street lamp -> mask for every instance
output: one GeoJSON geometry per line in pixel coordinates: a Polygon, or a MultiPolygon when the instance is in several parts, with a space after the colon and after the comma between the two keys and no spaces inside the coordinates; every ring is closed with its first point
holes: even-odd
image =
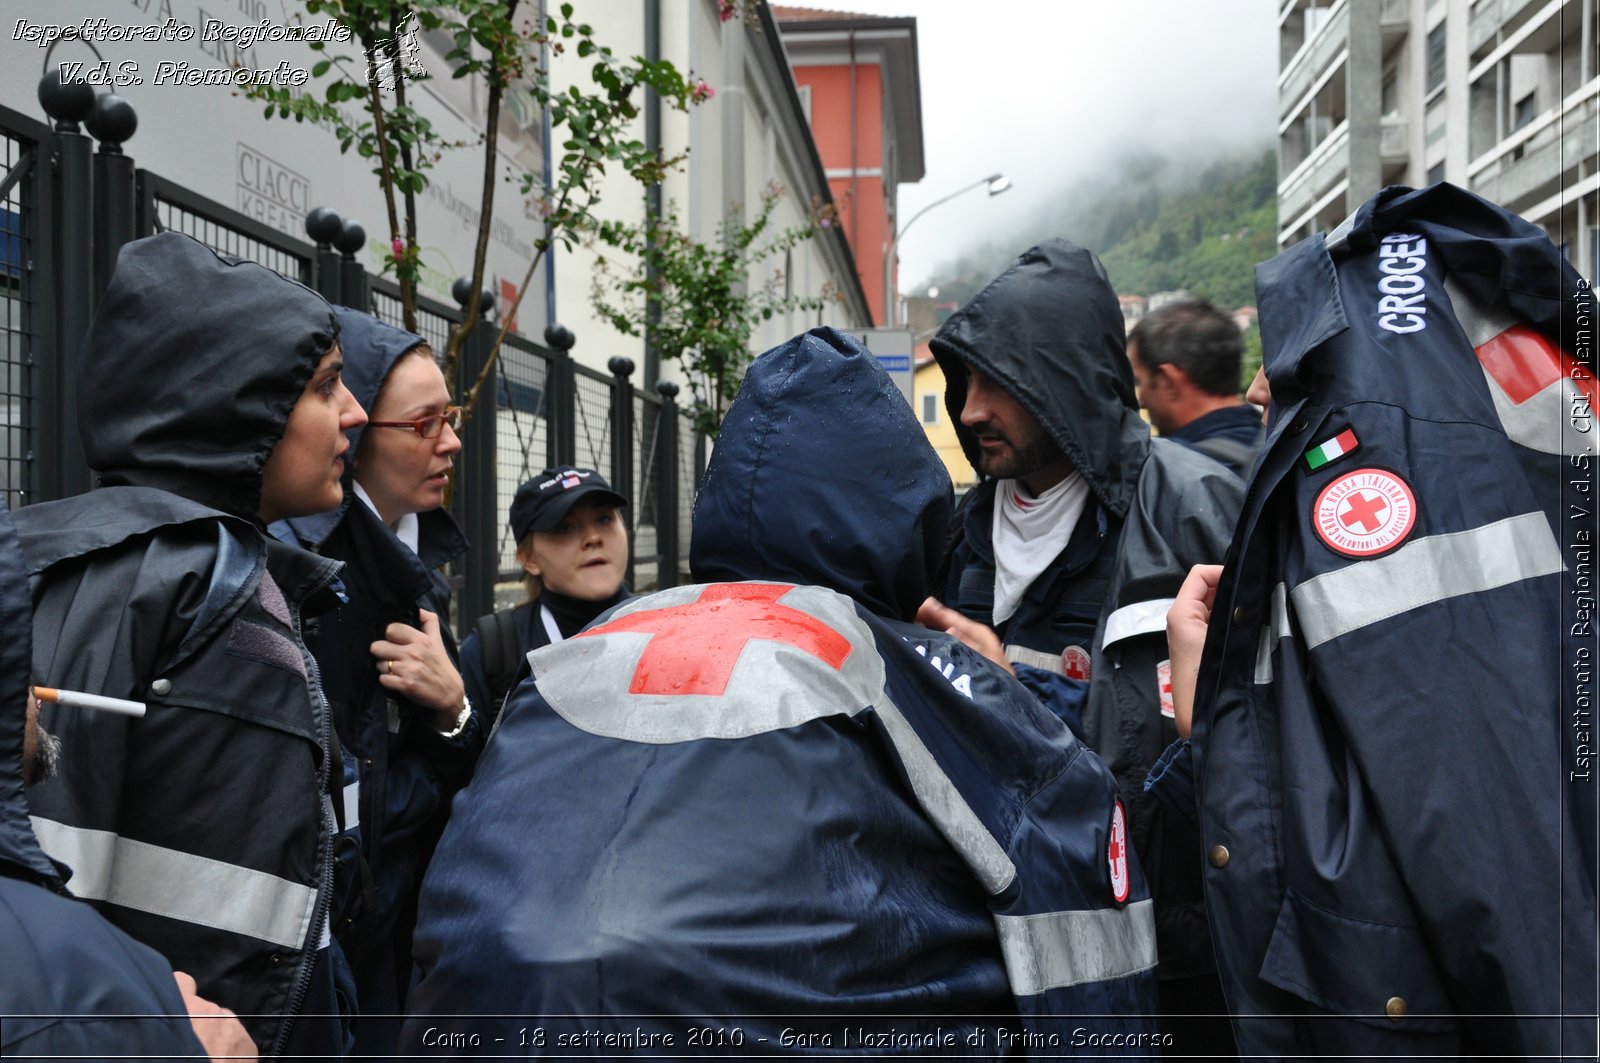
{"type": "Polygon", "coordinates": [[[919,218],[932,209],[949,201],[966,192],[980,187],[987,186],[989,196],[995,196],[1009,189],[1011,185],[1010,179],[1002,174],[994,174],[963,187],[925,206],[910,218],[889,243],[884,256],[884,277],[885,327],[894,326],[894,310],[896,301],[893,288],[892,271],[895,250],[899,241],[919,218]]]}

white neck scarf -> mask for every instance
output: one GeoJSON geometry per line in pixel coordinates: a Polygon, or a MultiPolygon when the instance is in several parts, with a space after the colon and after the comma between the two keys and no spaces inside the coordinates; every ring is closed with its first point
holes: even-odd
{"type": "MultiPolygon", "coordinates": [[[[408,513],[401,516],[397,522],[390,526],[397,538],[415,554],[418,550],[419,538],[419,523],[416,513],[408,513]]],[[[383,519],[369,495],[359,483],[351,480],[357,497],[381,520],[383,519]]]]}
{"type": "Polygon", "coordinates": [[[997,483],[992,532],[995,566],[994,600],[992,618],[996,625],[1006,622],[1016,611],[1028,587],[1064,550],[1084,509],[1088,494],[1088,484],[1079,473],[1073,472],[1062,481],[1031,500],[1018,480],[1002,479],[997,483]]]}

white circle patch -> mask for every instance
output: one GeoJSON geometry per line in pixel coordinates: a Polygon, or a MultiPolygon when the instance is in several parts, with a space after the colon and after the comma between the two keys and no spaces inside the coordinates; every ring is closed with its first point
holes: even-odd
{"type": "Polygon", "coordinates": [[[1417,507],[1414,491],[1397,476],[1382,469],[1368,468],[1348,473],[1329,483],[1320,493],[1313,508],[1314,527],[1321,540],[1334,551],[1351,557],[1367,557],[1387,552],[1404,541],[1416,525],[1417,507]]]}
{"type": "Polygon", "coordinates": [[[1126,830],[1126,819],[1123,805],[1120,800],[1115,800],[1109,833],[1108,850],[1108,859],[1113,897],[1117,904],[1123,904],[1128,898],[1130,882],[1126,830]]]}
{"type": "Polygon", "coordinates": [[[1062,653],[1063,674],[1069,678],[1081,680],[1089,680],[1092,675],[1092,660],[1087,650],[1080,646],[1072,645],[1065,648],[1062,653]]]}

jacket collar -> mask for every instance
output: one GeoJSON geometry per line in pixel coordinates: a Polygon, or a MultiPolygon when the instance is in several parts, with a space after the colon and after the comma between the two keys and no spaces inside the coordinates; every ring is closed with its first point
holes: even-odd
{"type": "Polygon", "coordinates": [[[1287,405],[1301,390],[1297,382],[1300,364],[1306,353],[1350,327],[1340,293],[1337,274],[1323,236],[1319,233],[1255,268],[1264,365],[1272,388],[1274,405],[1287,405]]]}

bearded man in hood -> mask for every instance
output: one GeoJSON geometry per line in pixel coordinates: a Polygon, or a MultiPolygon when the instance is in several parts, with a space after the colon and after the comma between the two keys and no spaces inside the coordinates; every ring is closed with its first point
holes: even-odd
{"type": "MultiPolygon", "coordinates": [[[[965,499],[947,552],[942,601],[965,617],[995,630],[1018,678],[1061,715],[1109,764],[1130,807],[1130,833],[1155,895],[1163,1013],[1223,1015],[1225,1010],[1215,972],[1200,883],[1200,846],[1192,825],[1142,793],[1145,774],[1175,737],[1165,636],[1165,614],[1192,564],[1221,562],[1242,502],[1242,485],[1226,467],[1177,443],[1153,438],[1140,417],[1119,304],[1100,263],[1091,252],[1059,238],[1030,249],[947,321],[930,343],[947,381],[946,404],[966,455],[983,478],[965,499]]],[[[1171,1028],[1181,1050],[1207,1054],[1231,1052],[1227,1022],[1220,1019],[1171,1028]]]]}

